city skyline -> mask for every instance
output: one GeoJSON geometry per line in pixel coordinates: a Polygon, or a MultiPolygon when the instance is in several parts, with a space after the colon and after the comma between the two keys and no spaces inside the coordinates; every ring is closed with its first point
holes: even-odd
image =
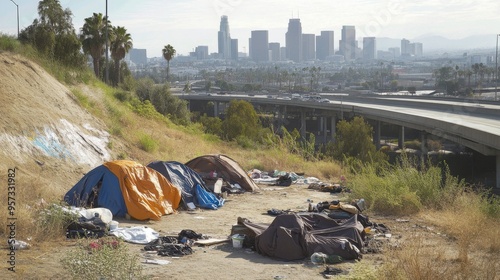
{"type": "MultiPolygon", "coordinates": [[[[495,34],[500,32],[500,18],[494,14],[500,10],[500,2],[487,0],[475,2],[468,0],[442,1],[425,0],[413,3],[407,0],[394,0],[384,1],[366,0],[353,3],[334,3],[325,0],[295,1],[274,0],[268,2],[259,0],[250,2],[239,0],[195,0],[173,1],[167,4],[160,0],[137,1],[125,0],[118,2],[108,0],[108,14],[112,24],[125,27],[132,36],[135,48],[147,49],[148,57],[160,56],[163,45],[170,44],[176,48],[178,54],[187,55],[200,45],[208,45],[210,53],[217,52],[217,35],[221,16],[227,15],[231,26],[231,38],[239,40],[239,51],[248,53],[249,48],[248,43],[252,30],[269,30],[269,42],[277,42],[285,46],[285,35],[290,18],[300,18],[302,25],[302,33],[319,35],[322,30],[331,30],[340,35],[342,26],[349,25],[356,27],[356,39],[359,40],[363,37],[385,37],[397,39],[405,38],[416,42],[420,36],[437,35],[452,39],[459,39],[474,35],[493,34],[491,42],[477,42],[495,48],[495,34]]],[[[73,14],[73,24],[78,33],[83,24],[84,18],[89,17],[95,12],[105,14],[105,1],[97,2],[66,1],[62,0],[61,7],[70,9],[73,14]]],[[[0,0],[0,32],[13,35],[17,34],[16,7],[10,0],[0,0]]],[[[30,0],[22,1],[18,0],[21,30],[29,26],[38,15],[37,10],[38,1],[30,0]]],[[[340,36],[336,37],[334,49],[338,50],[340,36]]]]}

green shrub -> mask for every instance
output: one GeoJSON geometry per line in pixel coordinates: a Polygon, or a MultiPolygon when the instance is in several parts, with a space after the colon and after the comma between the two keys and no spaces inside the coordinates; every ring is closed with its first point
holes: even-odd
{"type": "Polygon", "coordinates": [[[36,227],[36,231],[44,234],[39,235],[43,240],[48,239],[54,238],[54,236],[60,236],[65,234],[67,226],[78,219],[78,215],[70,213],[66,211],[60,206],[56,204],[50,204],[50,205],[41,209],[37,210],[36,227]]]}
{"type": "Polygon", "coordinates": [[[157,141],[150,135],[146,134],[142,134],[139,138],[139,147],[143,150],[147,152],[153,152],[157,150],[159,145],[157,141]]]}
{"type": "Polygon", "coordinates": [[[252,140],[247,137],[241,135],[237,137],[235,139],[239,146],[243,148],[248,149],[256,148],[256,144],[255,141],[252,140]]]}
{"type": "Polygon", "coordinates": [[[118,100],[122,102],[127,102],[131,100],[132,98],[132,94],[130,92],[126,91],[117,91],[114,93],[114,97],[118,100]]]}
{"type": "Polygon", "coordinates": [[[418,140],[408,140],[410,141],[405,141],[404,144],[405,148],[413,149],[416,150],[420,150],[421,146],[421,142],[418,140]]]}
{"type": "Polygon", "coordinates": [[[138,256],[130,253],[125,243],[117,238],[102,238],[97,240],[91,239],[80,240],[75,249],[71,250],[65,254],[61,261],[62,265],[70,279],[146,279],[142,274],[142,267],[138,260],[138,256]]]}
{"type": "Polygon", "coordinates": [[[165,117],[159,113],[148,99],[142,102],[138,99],[137,98],[133,98],[129,103],[132,110],[139,115],[149,119],[162,119],[165,117]]]}
{"type": "Polygon", "coordinates": [[[88,96],[84,95],[79,89],[74,88],[73,90],[72,88],[72,92],[77,99],[79,104],[84,108],[88,109],[93,106],[93,105],[89,99],[88,96]]]}
{"type": "Polygon", "coordinates": [[[427,167],[419,168],[418,165],[403,154],[399,163],[392,166],[377,166],[372,163],[358,164],[354,167],[349,168],[357,173],[349,184],[353,191],[352,198],[365,198],[371,209],[380,212],[390,214],[407,214],[416,213],[424,207],[437,209],[441,209],[453,203],[457,193],[465,188],[464,182],[451,175],[447,165],[443,163],[441,167],[435,166],[428,163],[427,167]]]}
{"type": "Polygon", "coordinates": [[[20,45],[19,41],[14,38],[13,36],[5,35],[0,33],[0,50],[13,51],[15,51],[20,45]]]}

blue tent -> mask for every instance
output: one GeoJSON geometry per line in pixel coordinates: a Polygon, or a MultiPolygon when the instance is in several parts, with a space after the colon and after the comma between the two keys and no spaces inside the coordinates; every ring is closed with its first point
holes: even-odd
{"type": "Polygon", "coordinates": [[[112,173],[106,166],[102,165],[90,171],[72,188],[68,191],[64,197],[64,201],[70,205],[82,207],[104,207],[112,211],[113,216],[122,217],[127,213],[127,208],[124,201],[117,176],[112,173]]]}
{"type": "MultiPolygon", "coordinates": [[[[198,206],[205,208],[212,208],[210,207],[204,207],[202,202],[208,197],[216,200],[215,195],[208,190],[203,180],[199,174],[188,166],[176,161],[153,161],[146,166],[157,171],[167,178],[173,185],[181,189],[182,200],[186,208],[188,203],[193,203],[198,206]]],[[[218,207],[222,206],[222,201],[218,206],[218,207]]]]}

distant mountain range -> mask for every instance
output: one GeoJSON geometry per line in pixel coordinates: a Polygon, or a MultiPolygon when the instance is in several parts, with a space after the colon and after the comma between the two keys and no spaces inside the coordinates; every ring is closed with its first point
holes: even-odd
{"type": "MultiPolygon", "coordinates": [[[[407,38],[411,43],[415,42],[419,42],[423,44],[424,52],[435,51],[458,50],[487,49],[495,50],[496,42],[495,34],[491,34],[489,35],[476,35],[470,36],[460,39],[449,39],[442,36],[434,35],[424,35],[413,39],[407,38]]],[[[386,50],[391,47],[400,47],[402,38],[398,39],[383,37],[377,37],[376,42],[377,46],[377,50],[386,50]]]]}

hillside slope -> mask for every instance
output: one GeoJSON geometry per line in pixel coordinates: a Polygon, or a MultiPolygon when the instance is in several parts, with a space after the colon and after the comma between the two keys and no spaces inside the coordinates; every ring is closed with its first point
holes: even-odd
{"type": "Polygon", "coordinates": [[[98,165],[111,158],[107,145],[109,137],[104,124],[78,105],[70,90],[59,82],[38,65],[20,56],[3,51],[0,55],[0,145],[2,173],[8,168],[17,167],[22,174],[28,177],[24,180],[38,180],[49,179],[52,185],[56,184],[59,188],[65,189],[68,183],[71,184],[91,167],[98,165]],[[37,178],[27,179],[34,176],[37,178]]]}

